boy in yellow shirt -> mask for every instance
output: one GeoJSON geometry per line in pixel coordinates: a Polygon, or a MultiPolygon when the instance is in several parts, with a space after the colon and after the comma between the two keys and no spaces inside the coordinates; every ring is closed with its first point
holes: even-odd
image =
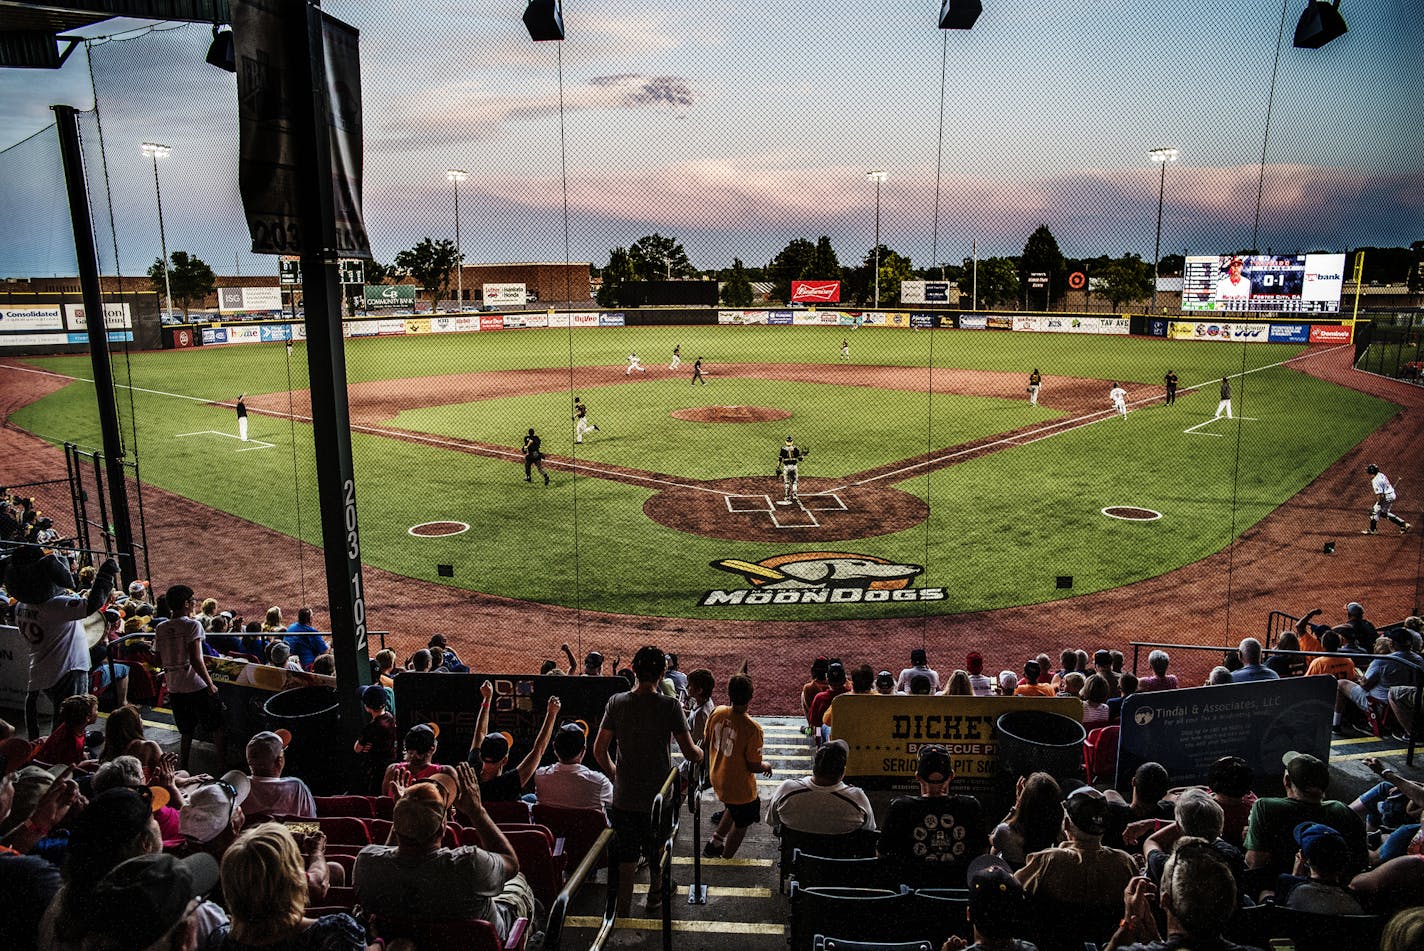
{"type": "Polygon", "coordinates": [[[762,760],[763,730],[747,713],[753,694],[752,678],[740,672],[729,680],[727,689],[731,706],[719,706],[708,720],[706,735],[710,780],[717,797],[726,807],[715,831],[705,846],[703,854],[708,857],[733,857],[741,844],[747,828],[760,820],[760,802],[757,791],[756,774],[771,777],[773,769],[762,760]]]}

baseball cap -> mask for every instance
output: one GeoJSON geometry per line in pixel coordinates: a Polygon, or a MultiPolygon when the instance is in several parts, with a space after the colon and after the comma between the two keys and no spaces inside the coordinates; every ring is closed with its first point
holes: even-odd
{"type": "Polygon", "coordinates": [[[1066,799],[1065,810],[1074,827],[1089,835],[1100,836],[1106,831],[1107,810],[1107,800],[1096,790],[1091,787],[1080,787],[1066,799]]]}
{"type": "Polygon", "coordinates": [[[1347,615],[1359,614],[1363,615],[1364,611],[1363,607],[1360,603],[1354,602],[1349,602],[1345,607],[1347,615]]]}
{"type": "Polygon", "coordinates": [[[882,670],[877,674],[875,682],[876,687],[882,689],[893,688],[895,681],[894,676],[890,670],[882,670]]]}
{"type": "Polygon", "coordinates": [[[59,766],[47,768],[31,763],[18,771],[13,779],[13,798],[8,821],[8,825],[15,825],[29,818],[33,813],[39,801],[50,788],[59,773],[64,771],[67,767],[59,766]]]}
{"type": "Polygon", "coordinates": [[[600,667],[604,661],[604,657],[599,651],[589,651],[584,658],[584,667],[600,667]]]}
{"type": "Polygon", "coordinates": [[[218,780],[201,786],[191,794],[187,803],[180,811],[179,829],[183,835],[205,843],[213,840],[230,827],[233,815],[246,799],[251,787],[249,776],[238,770],[230,770],[218,780]]]}
{"type": "Polygon", "coordinates": [[[1109,650],[1097,650],[1093,656],[1093,661],[1095,666],[1110,666],[1112,658],[1109,650]]]}
{"type": "Polygon", "coordinates": [[[947,750],[943,747],[935,744],[920,747],[918,758],[918,765],[916,775],[920,779],[930,783],[944,783],[953,777],[952,761],[947,750]]]}
{"type": "Polygon", "coordinates": [[[220,879],[217,860],[205,853],[197,853],[181,859],[165,852],[132,858],[118,865],[99,882],[91,896],[91,934],[102,930],[105,946],[121,951],[138,951],[155,943],[183,919],[191,902],[212,890],[220,879]]]}
{"type": "Polygon", "coordinates": [[[1241,265],[1245,264],[1242,258],[1238,256],[1233,256],[1228,263],[1228,266],[1241,265]]]}
{"type": "Polygon", "coordinates": [[[428,842],[442,834],[445,824],[446,809],[443,802],[426,796],[407,794],[395,803],[392,814],[392,829],[397,837],[417,842],[428,842]]]}
{"type": "Polygon", "coordinates": [[[133,598],[142,599],[146,593],[146,587],[142,581],[135,580],[128,587],[129,596],[133,598]]]}
{"type": "Polygon", "coordinates": [[[365,688],[362,692],[363,705],[371,709],[382,710],[387,708],[389,699],[385,688],[377,683],[365,688]]]}
{"type": "Polygon", "coordinates": [[[408,731],[404,739],[404,746],[407,750],[411,750],[420,753],[428,752],[434,748],[436,741],[436,733],[430,725],[422,723],[414,726],[408,731]]]}
{"type": "Polygon", "coordinates": [[[842,663],[838,661],[832,661],[827,668],[827,678],[828,682],[834,682],[843,683],[846,676],[844,667],[842,663]]]}
{"type": "Polygon", "coordinates": [[[848,744],[843,740],[830,740],[816,750],[813,760],[813,772],[822,775],[837,775],[843,773],[847,765],[849,749],[848,744]]]}
{"type": "Polygon", "coordinates": [[[1405,649],[1411,649],[1414,643],[1414,633],[1407,628],[1401,627],[1391,629],[1386,632],[1389,639],[1397,645],[1401,646],[1405,649]]]}
{"type": "Polygon", "coordinates": [[[274,763],[283,753],[290,740],[290,733],[285,739],[277,733],[269,731],[264,731],[254,735],[246,745],[246,753],[249,763],[255,762],[267,764],[274,763]]]}
{"type": "Polygon", "coordinates": [[[968,880],[969,897],[968,902],[969,916],[976,929],[988,937],[1008,937],[1021,927],[1027,912],[1025,893],[1006,863],[996,856],[981,856],[994,861],[981,864],[978,860],[970,865],[980,864],[979,870],[970,874],[968,880]]]}
{"type": "Polygon", "coordinates": [[[508,756],[512,744],[509,735],[505,733],[490,733],[480,743],[480,758],[486,762],[492,763],[501,761],[508,756]]]}
{"type": "Polygon", "coordinates": [[[121,786],[104,790],[93,797],[81,813],[70,824],[69,861],[79,867],[87,867],[102,856],[109,855],[137,839],[148,827],[153,818],[149,797],[135,789],[121,786]]]}
{"type": "Polygon", "coordinates": [[[587,741],[587,731],[580,722],[570,722],[562,725],[555,734],[553,741],[553,745],[556,756],[562,759],[570,758],[585,750],[587,741]]]}
{"type": "Polygon", "coordinates": [[[1323,792],[1329,787],[1329,767],[1320,759],[1310,754],[1291,751],[1284,754],[1282,760],[1292,784],[1298,788],[1323,792]]]}
{"type": "Polygon", "coordinates": [[[1313,866],[1318,865],[1328,869],[1343,867],[1348,860],[1348,846],[1343,836],[1335,828],[1316,822],[1302,822],[1295,827],[1293,836],[1306,861],[1313,866]]]}

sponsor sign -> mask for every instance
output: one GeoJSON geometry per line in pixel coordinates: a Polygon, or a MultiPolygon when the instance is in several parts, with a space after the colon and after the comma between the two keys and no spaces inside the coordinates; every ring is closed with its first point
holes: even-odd
{"type": "Polygon", "coordinates": [[[367,308],[371,309],[387,307],[398,307],[413,308],[416,300],[416,286],[407,284],[387,285],[368,285],[363,285],[363,294],[367,308]]]}
{"type": "Polygon", "coordinates": [[[820,303],[835,303],[840,301],[840,281],[791,281],[791,302],[820,303]]]}
{"type": "Polygon", "coordinates": [[[945,281],[902,281],[900,303],[909,304],[938,303],[948,302],[950,283],[945,281]]]}
{"type": "Polygon", "coordinates": [[[1184,339],[1246,343],[1261,343],[1269,341],[1269,325],[1262,323],[1239,323],[1192,321],[1171,321],[1168,328],[1168,339],[1184,339]]]}
{"type": "Polygon", "coordinates": [[[1076,271],[1069,274],[1067,281],[1068,285],[1071,289],[1078,290],[1082,289],[1086,286],[1087,280],[1085,273],[1081,271],[1076,271]]]}
{"type": "MultiPolygon", "coordinates": [[[[105,303],[103,307],[105,315],[105,324],[108,329],[127,329],[133,327],[128,303],[105,303]]],[[[65,304],[63,308],[67,327],[73,330],[86,330],[85,311],[82,304],[65,304]]]]}
{"type": "Polygon", "coordinates": [[[345,325],[346,331],[346,335],[350,337],[359,337],[374,336],[378,333],[377,321],[371,320],[350,323],[345,325]]]}
{"type": "MultiPolygon", "coordinates": [[[[90,338],[87,332],[70,332],[63,335],[52,335],[64,337],[63,342],[70,344],[87,344],[90,338]]],[[[132,342],[133,337],[131,332],[121,331],[107,331],[107,339],[109,343],[122,342],[132,342]]]]}
{"type": "Polygon", "coordinates": [[[913,588],[910,583],[924,571],[921,565],[893,562],[874,556],[851,552],[811,551],[772,556],[753,563],[734,558],[720,559],[710,563],[712,567],[739,576],[745,584],[738,587],[706,591],[698,603],[703,607],[785,604],[834,604],[906,602],[944,600],[944,588],[913,588]]]}
{"type": "Polygon", "coordinates": [[[502,315],[493,315],[483,314],[479,316],[479,331],[485,331],[500,330],[504,329],[504,319],[502,315]]]}
{"type": "Polygon", "coordinates": [[[451,316],[439,316],[426,319],[430,332],[435,333],[441,333],[454,332],[456,329],[456,318],[451,316]]]}
{"type": "Polygon", "coordinates": [[[571,325],[576,328],[587,327],[595,327],[599,326],[599,312],[574,312],[569,315],[571,325]]]}
{"type": "Polygon", "coordinates": [[[1160,319],[1151,319],[1148,325],[1148,333],[1150,336],[1163,337],[1167,337],[1168,321],[1160,319]]]}
{"type": "Polygon", "coordinates": [[[480,319],[478,315],[464,315],[454,318],[454,327],[457,332],[477,332],[480,328],[480,319]]]}
{"type": "Polygon", "coordinates": [[[1049,272],[1029,272],[1027,276],[1027,285],[1032,288],[1046,288],[1049,283],[1049,272]]]}
{"type": "Polygon", "coordinates": [[[599,326],[621,327],[625,325],[625,314],[621,312],[613,313],[601,313],[599,316],[599,326]]]}
{"type": "Polygon", "coordinates": [[[0,331],[58,331],[64,329],[60,304],[34,305],[6,305],[0,305],[0,331]]]}
{"type": "Polygon", "coordinates": [[[766,324],[773,325],[789,326],[793,324],[794,318],[793,312],[788,310],[781,310],[779,311],[770,311],[766,312],[766,324]]]}
{"type": "Polygon", "coordinates": [[[521,282],[512,283],[483,283],[482,288],[483,300],[486,306],[494,307],[511,306],[523,306],[527,301],[526,284],[521,282]]]}
{"type": "Polygon", "coordinates": [[[410,335],[432,333],[432,318],[412,318],[405,321],[405,333],[410,335]]]}
{"type": "Polygon", "coordinates": [[[1245,757],[1255,776],[1257,793],[1278,796],[1283,769],[1282,756],[1289,751],[1309,753],[1328,763],[1331,738],[1330,725],[1336,691],[1334,677],[1315,676],[1134,694],[1123,702],[1117,774],[1117,788],[1123,789],[1138,766],[1149,760],[1163,764],[1174,786],[1204,783],[1211,763],[1223,755],[1245,757]]]}
{"type": "Polygon", "coordinates": [[[861,322],[863,325],[876,326],[887,326],[892,315],[884,312],[869,312],[861,315],[861,322]]]}
{"type": "Polygon", "coordinates": [[[860,785],[882,786],[913,781],[920,747],[933,744],[945,747],[953,760],[955,790],[978,797],[986,804],[1007,794],[1012,805],[1013,786],[1001,776],[996,724],[999,717],[1009,712],[1040,710],[1060,714],[1081,722],[1082,703],[1069,698],[929,696],[888,696],[846,693],[836,697],[831,706],[831,737],[845,740],[850,748],[846,773],[848,780],[860,785]]]}
{"type": "Polygon", "coordinates": [[[1270,342],[1299,343],[1305,343],[1310,341],[1310,325],[1304,324],[1273,324],[1269,325],[1268,338],[1270,342]]]}
{"type": "Polygon", "coordinates": [[[191,328],[183,328],[173,329],[172,335],[173,347],[181,349],[191,348],[195,345],[194,332],[191,328]]]}
{"type": "Polygon", "coordinates": [[[1351,328],[1347,326],[1335,325],[1312,325],[1309,334],[1309,342],[1313,344],[1318,343],[1329,343],[1338,344],[1351,342],[1351,328]]]}
{"type": "Polygon", "coordinates": [[[523,325],[530,328],[544,328],[549,326],[550,315],[546,313],[530,313],[522,316],[524,323],[523,325]]]}
{"type": "Polygon", "coordinates": [[[393,319],[382,319],[374,322],[375,326],[375,332],[380,335],[403,335],[405,332],[405,323],[403,319],[397,318],[393,319]]]}
{"type": "Polygon", "coordinates": [[[1039,315],[1017,315],[1012,318],[1012,330],[1021,331],[1056,333],[1076,333],[1118,335],[1125,335],[1129,333],[1130,323],[1128,319],[1115,317],[1062,317],[1039,315]]]}
{"type": "Polygon", "coordinates": [[[911,329],[928,329],[934,326],[935,315],[926,313],[913,313],[909,314],[910,322],[911,329]]]}
{"type": "Polygon", "coordinates": [[[203,328],[202,333],[203,345],[220,345],[228,343],[228,332],[227,328],[203,328]]]}
{"type": "Polygon", "coordinates": [[[1013,317],[1005,315],[986,315],[986,325],[987,329],[996,330],[1013,330],[1013,317]]]}
{"type": "Polygon", "coordinates": [[[906,328],[910,327],[910,315],[906,313],[890,313],[886,315],[885,326],[897,328],[906,328]]]}
{"type": "Polygon", "coordinates": [[[286,341],[292,339],[291,325],[285,324],[277,325],[263,325],[259,327],[261,342],[267,342],[286,341]]]}
{"type": "Polygon", "coordinates": [[[961,329],[974,330],[984,330],[988,328],[988,317],[977,315],[966,315],[960,315],[958,323],[961,329]]]}
{"type": "Polygon", "coordinates": [[[768,312],[757,310],[718,310],[718,324],[730,325],[762,324],[767,322],[768,312]]]}

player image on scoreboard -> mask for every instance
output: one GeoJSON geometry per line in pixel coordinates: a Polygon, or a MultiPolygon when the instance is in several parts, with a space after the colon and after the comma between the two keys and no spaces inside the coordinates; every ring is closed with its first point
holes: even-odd
{"type": "Polygon", "coordinates": [[[1305,255],[1195,255],[1186,257],[1183,278],[1182,311],[1241,312],[1338,312],[1343,285],[1345,258],[1344,254],[1309,254],[1305,255]]]}

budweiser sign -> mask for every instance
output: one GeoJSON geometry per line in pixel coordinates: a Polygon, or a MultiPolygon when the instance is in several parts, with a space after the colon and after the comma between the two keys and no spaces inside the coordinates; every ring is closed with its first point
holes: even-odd
{"type": "Polygon", "coordinates": [[[792,281],[791,301],[796,302],[831,303],[840,302],[840,281],[792,281]]]}

